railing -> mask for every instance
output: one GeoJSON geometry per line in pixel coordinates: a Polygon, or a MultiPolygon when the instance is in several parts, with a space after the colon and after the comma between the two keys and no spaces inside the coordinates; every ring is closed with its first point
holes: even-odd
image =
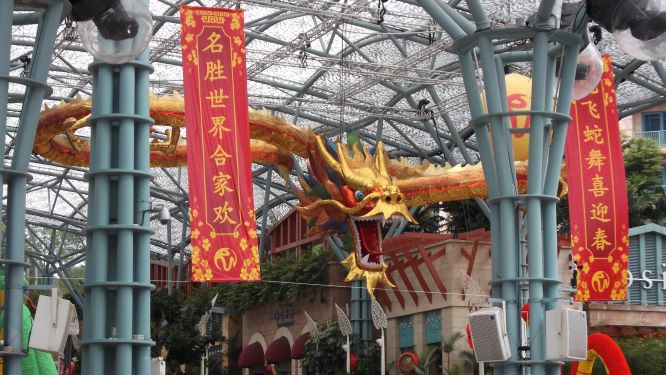
{"type": "Polygon", "coordinates": [[[666,131],[649,131],[645,132],[634,132],[634,137],[649,138],[654,140],[658,142],[658,144],[662,146],[666,146],[666,131]]]}

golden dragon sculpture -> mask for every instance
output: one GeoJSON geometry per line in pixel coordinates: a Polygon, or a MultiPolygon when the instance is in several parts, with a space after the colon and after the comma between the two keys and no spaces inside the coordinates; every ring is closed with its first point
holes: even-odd
{"type": "MultiPolygon", "coordinates": [[[[428,163],[411,164],[404,160],[392,160],[388,156],[381,141],[373,152],[359,142],[349,145],[339,142],[335,143],[309,130],[295,126],[280,116],[273,116],[266,111],[249,108],[252,160],[257,163],[274,165],[284,176],[292,170],[295,156],[307,159],[308,173],[298,177],[302,189],[294,188],[300,203],[297,209],[308,218],[313,229],[329,232],[350,232],[354,249],[343,263],[350,270],[346,281],[365,278],[370,294],[379,283],[392,285],[385,274],[386,265],[383,260],[381,229],[385,221],[398,219],[415,220],[409,213],[408,207],[438,202],[487,197],[486,185],[481,164],[467,167],[435,166],[428,163]]],[[[33,151],[45,158],[66,165],[86,167],[89,161],[90,141],[86,134],[87,119],[90,115],[91,99],[76,98],[72,101],[47,108],[41,113],[33,151]]],[[[162,96],[151,96],[150,113],[156,124],[167,127],[161,140],[153,140],[150,146],[151,167],[186,166],[186,141],[182,135],[184,124],[184,104],[182,96],[175,94],[162,96]]],[[[526,185],[527,163],[517,161],[516,170],[519,185],[523,190],[526,185]]]]}

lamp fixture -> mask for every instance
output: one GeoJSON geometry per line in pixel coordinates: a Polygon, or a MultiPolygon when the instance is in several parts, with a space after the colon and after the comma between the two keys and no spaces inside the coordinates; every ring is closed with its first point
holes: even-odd
{"type": "Polygon", "coordinates": [[[620,48],[628,54],[635,58],[647,61],[658,60],[666,58],[666,0],[586,0],[587,13],[591,19],[613,34],[620,48]]]}
{"type": "Polygon", "coordinates": [[[141,0],[70,0],[72,7],[71,18],[77,22],[77,27],[83,46],[96,58],[104,62],[112,64],[121,64],[135,59],[149,44],[152,34],[152,16],[146,4],[141,0]]]}

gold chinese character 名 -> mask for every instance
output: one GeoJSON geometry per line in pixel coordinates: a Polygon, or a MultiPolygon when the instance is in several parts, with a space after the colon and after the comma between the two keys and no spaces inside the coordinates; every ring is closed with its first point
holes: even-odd
{"type": "Polygon", "coordinates": [[[590,220],[596,220],[602,222],[608,222],[611,220],[610,219],[606,217],[607,216],[609,207],[606,205],[602,203],[598,203],[596,204],[592,204],[592,210],[591,208],[590,213],[591,215],[590,220]]]}
{"type": "Polygon", "coordinates": [[[229,216],[235,210],[231,207],[229,207],[229,202],[224,202],[224,207],[214,207],[213,209],[215,213],[215,218],[212,222],[222,224],[226,223],[235,224],[238,223],[229,216]]]}
{"type": "Polygon", "coordinates": [[[582,101],[581,105],[587,106],[590,114],[591,114],[593,118],[599,119],[600,117],[599,113],[597,109],[597,104],[590,100],[587,101],[583,102],[582,101]]]}
{"type": "Polygon", "coordinates": [[[231,179],[231,176],[225,174],[221,172],[217,172],[219,173],[213,177],[214,188],[214,192],[221,196],[224,196],[226,192],[233,192],[233,189],[228,186],[227,185],[231,179]]]}
{"type": "Polygon", "coordinates": [[[229,98],[229,96],[224,94],[224,90],[222,88],[215,90],[211,90],[206,98],[207,99],[209,100],[211,108],[226,108],[226,103],[225,105],[224,100],[229,98]]]}
{"type": "Polygon", "coordinates": [[[587,190],[590,192],[595,196],[593,197],[603,197],[608,189],[604,184],[603,176],[595,175],[592,179],[592,188],[587,190]]]}
{"type": "Polygon", "coordinates": [[[587,169],[591,169],[596,167],[598,171],[600,171],[602,166],[603,167],[605,163],[604,162],[606,158],[599,149],[591,149],[586,158],[587,164],[587,169]]]}
{"type": "Polygon", "coordinates": [[[210,158],[214,160],[215,164],[218,166],[222,165],[223,167],[226,163],[227,159],[231,157],[231,154],[227,153],[220,145],[217,145],[217,147],[215,151],[211,154],[210,158]]]}
{"type": "Polygon", "coordinates": [[[592,129],[587,125],[585,126],[584,135],[584,141],[587,142],[592,141],[597,144],[603,144],[604,142],[603,138],[602,137],[602,130],[599,126],[595,124],[592,129]]]}
{"type": "Polygon", "coordinates": [[[207,131],[211,134],[219,138],[222,138],[224,132],[227,132],[231,130],[223,125],[226,121],[226,117],[224,116],[213,116],[212,118],[211,116],[212,123],[212,127],[207,131]]]}
{"type": "Polygon", "coordinates": [[[605,230],[601,228],[597,228],[597,229],[593,238],[591,246],[592,247],[596,248],[597,251],[603,251],[606,246],[611,245],[611,244],[612,243],[607,240],[608,236],[605,234],[605,230]]]}
{"type": "Polygon", "coordinates": [[[211,32],[207,39],[209,43],[202,51],[202,52],[207,51],[209,51],[213,53],[218,53],[222,51],[223,47],[223,45],[218,43],[221,37],[221,35],[215,32],[211,32]]]}
{"type": "Polygon", "coordinates": [[[206,74],[204,78],[206,80],[212,81],[222,79],[226,79],[227,77],[225,74],[224,66],[219,59],[214,61],[206,61],[206,74]]]}

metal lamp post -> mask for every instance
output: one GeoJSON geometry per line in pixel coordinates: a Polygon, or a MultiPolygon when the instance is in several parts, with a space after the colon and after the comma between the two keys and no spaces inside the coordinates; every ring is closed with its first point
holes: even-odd
{"type": "Polygon", "coordinates": [[[346,336],[346,344],[343,344],[343,347],[346,353],[346,372],[351,374],[351,357],[350,336],[352,333],[352,328],[351,323],[345,312],[336,304],[335,305],[336,311],[339,328],[342,334],[346,336]]]}
{"type": "Polygon", "coordinates": [[[373,297],[371,303],[372,317],[375,328],[381,331],[381,337],[376,341],[380,346],[381,350],[381,354],[380,375],[384,375],[386,371],[386,350],[385,331],[387,328],[387,318],[385,313],[383,309],[379,303],[376,298],[373,297]]]}

